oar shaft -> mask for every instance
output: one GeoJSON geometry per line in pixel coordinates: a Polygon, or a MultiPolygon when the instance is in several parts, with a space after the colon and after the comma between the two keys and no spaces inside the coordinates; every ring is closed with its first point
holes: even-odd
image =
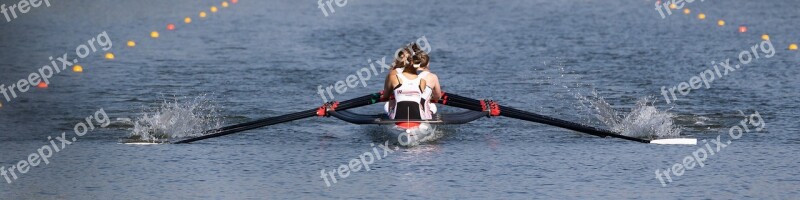
{"type": "MultiPolygon", "coordinates": [[[[563,128],[601,137],[612,137],[644,143],[649,143],[649,140],[626,136],[607,130],[597,128],[581,124],[559,119],[530,112],[521,110],[506,106],[499,106],[500,111],[500,115],[512,118],[545,124],[563,128]]],[[[446,105],[478,111],[483,111],[480,100],[473,99],[455,94],[448,93],[446,96],[446,105]]]]}
{"type": "MultiPolygon", "coordinates": [[[[289,114],[281,116],[264,118],[248,122],[241,123],[228,126],[217,129],[208,130],[203,133],[205,134],[215,133],[229,130],[236,129],[242,127],[263,123],[278,119],[282,117],[288,116],[292,114],[289,114]]],[[[374,99],[380,99],[380,93],[371,94],[344,101],[339,104],[342,105],[348,105],[357,102],[371,101],[374,99]]]]}
{"type": "MultiPolygon", "coordinates": [[[[204,135],[175,142],[176,144],[187,143],[212,138],[218,137],[240,132],[262,127],[311,117],[318,116],[318,108],[274,117],[265,118],[224,127],[219,129],[213,129],[204,132],[204,135]]],[[[380,93],[376,93],[367,95],[349,100],[347,100],[337,104],[336,110],[344,110],[368,105],[380,102],[380,93]]]]}
{"type": "Polygon", "coordinates": [[[268,118],[263,119],[261,123],[256,123],[247,125],[237,126],[236,128],[232,128],[197,137],[179,141],[174,143],[176,144],[189,143],[201,140],[218,137],[249,130],[262,127],[296,120],[311,117],[316,116],[316,109],[312,109],[305,111],[276,117],[268,118]]]}

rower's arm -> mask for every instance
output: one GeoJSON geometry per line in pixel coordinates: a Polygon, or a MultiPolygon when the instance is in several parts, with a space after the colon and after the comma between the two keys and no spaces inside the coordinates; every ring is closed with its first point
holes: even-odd
{"type": "Polygon", "coordinates": [[[440,83],[437,76],[435,74],[431,74],[431,80],[433,87],[433,93],[431,99],[432,102],[437,102],[440,100],[442,91],[440,85],[440,83]]]}
{"type": "Polygon", "coordinates": [[[387,100],[391,97],[393,89],[392,86],[393,85],[391,79],[395,77],[396,77],[396,71],[394,70],[390,70],[385,79],[385,82],[383,91],[384,91],[382,95],[381,94],[381,99],[383,99],[387,100]]]}

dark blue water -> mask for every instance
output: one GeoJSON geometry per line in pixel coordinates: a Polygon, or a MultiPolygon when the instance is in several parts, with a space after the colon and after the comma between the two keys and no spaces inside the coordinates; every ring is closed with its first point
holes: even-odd
{"type": "MultiPolygon", "coordinates": [[[[114,60],[104,60],[102,48],[79,61],[84,73],[62,72],[53,76],[48,89],[31,89],[12,101],[0,100],[0,164],[7,169],[64,133],[73,138],[73,127],[102,108],[114,122],[108,127],[94,129],[48,159],[50,164],[32,167],[10,184],[0,182],[0,199],[279,199],[366,198],[437,199],[460,198],[491,199],[597,199],[793,199],[800,191],[798,106],[797,51],[786,50],[790,43],[799,43],[797,1],[696,1],[686,5],[693,12],[687,16],[678,11],[662,20],[651,1],[384,1],[349,1],[326,18],[314,1],[241,1],[223,9],[218,1],[53,1],[51,7],[37,7],[6,24],[0,16],[0,84],[11,85],[50,62],[49,57],[69,53],[73,59],[75,48],[105,31],[113,43],[114,60]],[[316,88],[332,85],[382,57],[391,56],[398,47],[423,36],[430,42],[433,71],[438,74],[445,91],[477,98],[492,98],[504,105],[610,129],[581,104],[583,97],[599,97],[623,114],[637,109],[636,102],[648,96],[660,113],[669,113],[683,136],[700,138],[698,146],[651,145],[590,136],[567,130],[502,117],[483,119],[465,125],[442,127],[444,136],[435,142],[411,148],[400,148],[371,164],[371,170],[354,172],[327,188],[319,170],[331,171],[382,144],[381,127],[352,125],[330,118],[312,118],[184,145],[137,146],[118,144],[135,128],[131,122],[175,99],[183,103],[202,95],[220,113],[216,116],[229,124],[313,108],[323,103],[316,88]],[[711,61],[738,58],[739,53],[759,43],[764,32],[770,35],[775,54],[770,58],[761,58],[713,82],[709,89],[693,90],[673,104],[665,104],[660,87],[674,87],[709,68],[711,61]],[[704,167],[687,170],[664,187],[653,172],[670,168],[692,154],[719,135],[728,140],[728,130],[742,119],[740,112],[749,115],[758,111],[766,124],[764,131],[746,133],[706,159],[704,167]],[[160,31],[160,39],[149,39],[150,31],[160,31]],[[739,25],[748,26],[748,33],[736,33],[739,25]],[[165,30],[168,22],[178,25],[175,31],[165,30]],[[136,40],[136,48],[125,47],[127,40],[136,40]],[[706,13],[707,20],[697,20],[696,13],[706,13]],[[728,23],[722,28],[715,24],[720,18],[728,23]],[[204,9],[209,18],[196,17],[204,9]],[[214,4],[220,12],[207,11],[214,4]],[[189,15],[191,24],[181,22],[189,15]]],[[[340,101],[381,90],[384,73],[335,97],[340,101]]],[[[380,112],[377,106],[358,109],[362,112],[380,112]]]]}

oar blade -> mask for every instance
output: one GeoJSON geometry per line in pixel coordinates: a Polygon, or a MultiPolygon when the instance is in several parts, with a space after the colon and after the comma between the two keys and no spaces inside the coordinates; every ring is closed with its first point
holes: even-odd
{"type": "Polygon", "coordinates": [[[650,143],[653,144],[675,145],[697,145],[697,139],[695,138],[670,138],[668,139],[661,139],[651,140],[650,143]]]}

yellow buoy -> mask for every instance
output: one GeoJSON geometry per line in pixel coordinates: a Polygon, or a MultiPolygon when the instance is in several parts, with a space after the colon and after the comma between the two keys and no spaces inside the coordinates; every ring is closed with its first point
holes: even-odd
{"type": "Polygon", "coordinates": [[[192,19],[190,17],[186,17],[184,20],[185,23],[188,24],[192,22],[192,19]]]}
{"type": "Polygon", "coordinates": [[[725,25],[725,21],[723,20],[718,20],[718,26],[724,26],[725,25]]]}
{"type": "Polygon", "coordinates": [[[798,45],[793,43],[789,45],[789,50],[796,50],[798,49],[798,45]]]}
{"type": "Polygon", "coordinates": [[[698,13],[698,19],[703,20],[707,17],[706,16],[704,13],[700,13],[699,15],[698,13]]]}
{"type": "Polygon", "coordinates": [[[115,57],[113,53],[108,52],[108,53],[105,54],[105,58],[109,60],[113,60],[115,57]]]}
{"type": "Polygon", "coordinates": [[[691,12],[689,8],[685,8],[683,11],[683,13],[688,15],[688,14],[692,13],[691,12]]]}
{"type": "Polygon", "coordinates": [[[218,11],[218,8],[216,6],[212,6],[210,9],[211,12],[214,13],[218,11]]]}
{"type": "Polygon", "coordinates": [[[677,8],[676,4],[672,3],[670,5],[669,3],[669,8],[675,10],[673,9],[677,9],[677,8]]]}
{"type": "Polygon", "coordinates": [[[204,18],[208,15],[207,14],[206,12],[200,12],[199,15],[199,17],[204,18]]]}
{"type": "Polygon", "coordinates": [[[136,44],[133,40],[129,40],[128,42],[127,40],[127,46],[130,47],[135,47],[136,45],[136,44]]]}
{"type": "Polygon", "coordinates": [[[83,67],[80,65],[74,65],[72,71],[73,69],[73,72],[79,73],[83,72],[83,67]]]}
{"type": "Polygon", "coordinates": [[[159,37],[159,33],[156,31],[152,31],[150,35],[152,38],[158,38],[159,37]]]}
{"type": "Polygon", "coordinates": [[[762,40],[770,40],[770,38],[768,34],[763,34],[761,37],[762,40]]]}
{"type": "Polygon", "coordinates": [[[222,7],[224,8],[229,6],[229,5],[227,1],[223,1],[221,4],[222,7]]]}

